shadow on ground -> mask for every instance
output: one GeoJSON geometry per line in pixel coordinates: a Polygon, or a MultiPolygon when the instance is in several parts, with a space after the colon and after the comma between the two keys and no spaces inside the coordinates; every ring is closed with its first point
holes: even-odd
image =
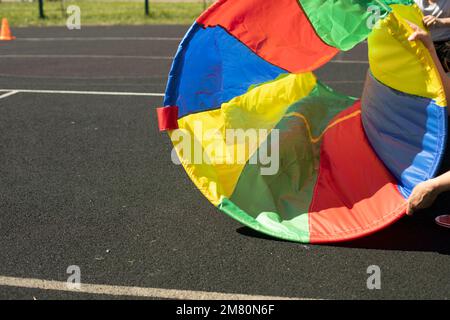
{"type": "MultiPolygon", "coordinates": [[[[369,236],[348,242],[343,242],[332,244],[326,244],[329,246],[347,248],[386,250],[415,251],[428,252],[436,252],[441,254],[450,255],[450,230],[440,227],[434,223],[434,215],[427,213],[423,213],[410,217],[405,217],[387,228],[369,236]]],[[[284,240],[276,239],[258,232],[248,227],[242,227],[237,229],[238,233],[244,236],[253,237],[272,241],[285,242],[284,240]]]]}

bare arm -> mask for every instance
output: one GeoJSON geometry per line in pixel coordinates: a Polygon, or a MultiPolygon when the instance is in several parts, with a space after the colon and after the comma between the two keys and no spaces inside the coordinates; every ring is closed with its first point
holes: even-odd
{"type": "Polygon", "coordinates": [[[450,26],[450,18],[437,18],[434,16],[430,15],[423,17],[423,21],[426,26],[429,27],[433,25],[440,26],[450,26]]]}
{"type": "Polygon", "coordinates": [[[435,49],[433,45],[429,50],[435,64],[436,65],[440,75],[444,89],[447,100],[447,106],[450,99],[450,78],[446,73],[438,57],[435,49]]]}
{"type": "Polygon", "coordinates": [[[439,193],[450,191],[450,171],[446,173],[433,179],[436,186],[435,186],[438,190],[439,193]]]}
{"type": "Polygon", "coordinates": [[[407,214],[411,215],[418,210],[427,208],[431,206],[439,195],[440,194],[447,191],[450,191],[450,171],[433,179],[428,180],[421,183],[416,186],[408,200],[407,209],[407,214]]]}
{"type": "MultiPolygon", "coordinates": [[[[420,209],[424,209],[430,207],[441,192],[450,191],[450,172],[445,173],[445,174],[421,183],[416,186],[408,200],[407,209],[407,214],[410,215],[420,209]]],[[[439,60],[431,38],[429,34],[414,24],[410,23],[410,25],[414,30],[413,34],[408,38],[411,41],[421,40],[428,49],[439,72],[447,99],[450,100],[450,79],[446,74],[439,60]]]]}
{"type": "Polygon", "coordinates": [[[439,72],[442,82],[447,99],[450,100],[450,79],[447,75],[441,63],[440,62],[430,36],[428,33],[417,26],[411,23],[409,25],[413,28],[414,32],[409,38],[410,42],[411,41],[421,40],[426,47],[428,49],[439,72]]]}
{"type": "Polygon", "coordinates": [[[450,27],[450,17],[446,17],[448,18],[438,18],[437,21],[438,24],[441,25],[450,27]]]}

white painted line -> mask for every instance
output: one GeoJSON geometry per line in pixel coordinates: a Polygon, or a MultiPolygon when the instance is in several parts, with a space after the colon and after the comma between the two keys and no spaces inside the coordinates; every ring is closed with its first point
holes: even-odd
{"type": "Polygon", "coordinates": [[[13,90],[16,93],[33,93],[56,94],[69,94],[92,95],[105,95],[128,96],[145,96],[160,97],[164,97],[164,93],[154,93],[132,92],[120,92],[98,91],[82,91],[60,90],[43,90],[21,89],[0,89],[0,92],[4,92],[13,90]]]}
{"type": "Polygon", "coordinates": [[[45,41],[181,41],[183,38],[173,37],[37,37],[35,38],[17,38],[16,41],[40,41],[38,42],[45,41]]]}
{"type": "Polygon", "coordinates": [[[149,298],[172,299],[201,300],[290,300],[311,300],[309,299],[303,299],[283,297],[273,296],[239,294],[199,291],[140,287],[120,286],[107,285],[87,284],[82,283],[79,289],[71,289],[66,282],[28,278],[23,278],[0,276],[0,286],[14,287],[47,290],[82,293],[118,296],[143,297],[149,298]]]}
{"type": "Polygon", "coordinates": [[[352,80],[343,80],[331,81],[323,80],[323,82],[330,84],[355,84],[364,83],[364,81],[352,80]]]}
{"type": "Polygon", "coordinates": [[[156,60],[171,60],[174,58],[171,56],[141,56],[119,55],[81,55],[83,54],[77,55],[62,55],[54,54],[56,55],[40,54],[12,54],[8,55],[1,55],[1,58],[14,58],[12,59],[21,58],[28,58],[26,59],[35,58],[43,59],[54,58],[72,59],[74,58],[105,59],[133,59],[156,60]]]}
{"type": "Polygon", "coordinates": [[[14,91],[10,91],[4,94],[0,95],[0,99],[4,99],[5,98],[13,95],[19,92],[16,90],[12,90],[14,91]]]}

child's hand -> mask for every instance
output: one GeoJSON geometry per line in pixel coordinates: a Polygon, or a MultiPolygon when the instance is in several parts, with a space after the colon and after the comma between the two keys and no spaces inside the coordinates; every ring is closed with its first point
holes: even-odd
{"type": "Polygon", "coordinates": [[[428,49],[430,49],[434,48],[433,42],[430,35],[425,31],[416,25],[408,21],[407,21],[411,28],[412,28],[414,32],[409,36],[408,40],[411,41],[421,40],[428,49]]]}
{"type": "Polygon", "coordinates": [[[423,18],[423,22],[426,27],[429,27],[438,23],[439,21],[437,17],[430,15],[428,15],[423,18]]]}
{"type": "Polygon", "coordinates": [[[430,207],[434,202],[438,196],[440,192],[438,187],[434,180],[428,180],[417,185],[414,189],[411,195],[408,200],[407,211],[407,215],[412,215],[416,211],[420,209],[424,209],[430,207]]]}

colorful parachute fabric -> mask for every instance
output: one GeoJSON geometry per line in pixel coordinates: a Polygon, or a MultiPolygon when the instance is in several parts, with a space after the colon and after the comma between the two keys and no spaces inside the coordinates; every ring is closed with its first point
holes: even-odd
{"type": "Polygon", "coordinates": [[[422,44],[406,40],[411,31],[406,19],[422,26],[420,9],[410,0],[277,0],[219,0],[194,23],[180,45],[171,69],[163,108],[158,109],[160,130],[167,130],[180,160],[189,176],[202,193],[223,212],[247,226],[276,238],[307,243],[317,243],[349,240],[372,233],[392,223],[404,215],[406,200],[416,184],[436,175],[444,151],[447,132],[447,116],[446,99],[438,73],[428,52],[422,44]],[[370,67],[361,100],[340,94],[318,81],[312,72],[330,60],[341,50],[347,50],[368,38],[370,67]],[[273,174],[262,174],[265,165],[251,161],[264,145],[272,145],[279,154],[279,169],[273,174]],[[241,130],[257,129],[261,133],[256,144],[246,139],[229,142],[227,136],[228,129],[241,130]],[[372,30],[368,26],[371,5],[379,7],[381,20],[372,30]],[[245,150],[242,161],[226,162],[226,155],[235,154],[239,150],[245,150]],[[203,159],[195,159],[199,149],[203,159]]]}

